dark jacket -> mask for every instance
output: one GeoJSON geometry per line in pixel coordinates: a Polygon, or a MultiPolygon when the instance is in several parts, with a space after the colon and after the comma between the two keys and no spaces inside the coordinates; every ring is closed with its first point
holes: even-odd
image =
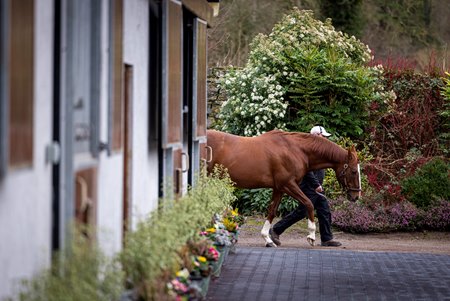
{"type": "Polygon", "coordinates": [[[322,185],[325,176],[325,172],[322,168],[322,170],[317,170],[308,172],[304,177],[300,185],[301,190],[306,194],[311,193],[315,193],[317,187],[322,185]]]}

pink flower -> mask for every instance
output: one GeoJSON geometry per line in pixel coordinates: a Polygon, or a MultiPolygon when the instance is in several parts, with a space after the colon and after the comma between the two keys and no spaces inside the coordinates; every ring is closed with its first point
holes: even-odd
{"type": "Polygon", "coordinates": [[[219,257],[220,254],[219,253],[214,247],[210,247],[208,251],[211,255],[213,258],[213,259],[217,261],[219,257]]]}
{"type": "Polygon", "coordinates": [[[182,283],[176,279],[172,280],[171,282],[173,286],[176,291],[186,292],[188,291],[188,287],[183,283],[182,283]]]}

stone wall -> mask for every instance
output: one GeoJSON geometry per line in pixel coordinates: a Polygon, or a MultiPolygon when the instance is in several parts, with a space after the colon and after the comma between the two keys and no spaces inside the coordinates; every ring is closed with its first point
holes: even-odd
{"type": "Polygon", "coordinates": [[[220,122],[218,114],[222,104],[227,98],[225,91],[219,87],[218,81],[227,71],[228,67],[216,67],[208,69],[207,87],[208,91],[207,98],[208,96],[207,106],[207,110],[208,118],[207,123],[208,129],[212,129],[220,122]]]}

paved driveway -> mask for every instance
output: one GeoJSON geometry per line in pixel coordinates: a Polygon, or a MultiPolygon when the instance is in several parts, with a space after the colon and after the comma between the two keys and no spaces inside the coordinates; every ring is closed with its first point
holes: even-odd
{"type": "Polygon", "coordinates": [[[226,260],[219,278],[210,283],[207,299],[212,301],[231,300],[259,301],[268,300],[322,300],[326,301],[335,300],[450,300],[450,256],[446,255],[380,252],[360,252],[341,250],[313,250],[278,248],[265,248],[243,247],[238,246],[236,254],[230,254],[226,260]]]}

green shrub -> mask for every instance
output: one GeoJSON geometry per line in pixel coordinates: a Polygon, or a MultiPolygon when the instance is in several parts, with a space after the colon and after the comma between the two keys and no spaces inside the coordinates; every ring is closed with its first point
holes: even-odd
{"type": "MultiPolygon", "coordinates": [[[[233,205],[241,212],[245,215],[257,215],[261,214],[267,216],[269,206],[271,202],[272,194],[272,189],[262,188],[264,189],[240,189],[236,190],[236,200],[233,205]]],[[[277,215],[282,216],[290,212],[295,209],[298,205],[297,201],[288,195],[284,195],[278,209],[277,215]]]]}
{"type": "Polygon", "coordinates": [[[239,212],[245,215],[250,215],[261,214],[266,216],[268,211],[267,210],[270,203],[272,190],[270,189],[237,189],[235,193],[236,199],[232,206],[238,208],[239,212]]]}
{"type": "Polygon", "coordinates": [[[170,272],[174,273],[179,269],[180,259],[178,253],[188,240],[196,236],[201,228],[210,223],[214,213],[221,212],[227,207],[234,198],[230,178],[220,178],[221,171],[217,171],[212,177],[200,176],[196,185],[188,191],[187,195],[175,201],[166,200],[162,209],[157,212],[153,212],[150,217],[139,223],[136,230],[127,235],[126,244],[120,258],[132,287],[138,289],[140,296],[147,300],[154,300],[157,289],[166,286],[158,279],[165,273],[170,272]]]}
{"type": "Polygon", "coordinates": [[[406,197],[410,201],[420,208],[427,208],[437,199],[441,198],[450,202],[450,179],[449,175],[450,167],[450,163],[443,159],[435,158],[424,165],[415,172],[413,176],[404,179],[401,184],[402,188],[402,192],[406,197]]]}
{"type": "Polygon", "coordinates": [[[216,128],[226,132],[244,136],[255,136],[275,128],[282,129],[286,129],[286,125],[283,118],[288,105],[284,100],[285,90],[273,76],[259,74],[252,68],[246,69],[230,69],[225,77],[220,80],[220,85],[226,89],[229,97],[223,104],[219,114],[219,119],[216,128]]]}
{"type": "Polygon", "coordinates": [[[76,234],[71,245],[63,252],[54,254],[54,258],[51,268],[38,274],[30,280],[24,280],[22,290],[17,297],[18,300],[25,301],[59,301],[63,300],[68,301],[91,300],[102,301],[119,300],[119,296],[123,290],[123,283],[124,275],[120,267],[115,260],[107,257],[103,254],[95,243],[90,242],[81,234],[76,230],[76,234]]]}
{"type": "Polygon", "coordinates": [[[442,90],[443,93],[445,98],[448,100],[450,100],[450,73],[446,72],[446,77],[443,78],[445,83],[445,85],[442,90]]]}
{"type": "Polygon", "coordinates": [[[443,130],[440,134],[440,137],[443,142],[444,143],[440,143],[443,145],[443,151],[445,155],[449,155],[450,149],[450,93],[450,73],[446,72],[446,77],[442,78],[444,79],[445,86],[444,86],[442,91],[444,95],[445,100],[445,104],[440,112],[440,116],[444,121],[442,125],[443,130]]]}
{"type": "Polygon", "coordinates": [[[312,11],[303,11],[296,8],[275,25],[270,35],[257,35],[253,41],[248,63],[242,70],[231,71],[220,81],[230,98],[224,102],[220,117],[224,121],[217,129],[241,135],[253,136],[275,128],[285,128],[295,131],[308,131],[315,124],[322,124],[328,129],[343,136],[356,137],[362,135],[368,119],[368,106],[371,101],[384,101],[393,95],[382,91],[378,76],[382,71],[381,67],[369,67],[365,64],[372,58],[368,47],[355,38],[334,30],[330,20],[323,22],[314,19],[312,11]]]}
{"type": "Polygon", "coordinates": [[[278,209],[278,215],[280,216],[284,216],[292,211],[298,207],[299,205],[298,201],[291,197],[287,195],[284,195],[278,209]]]}

